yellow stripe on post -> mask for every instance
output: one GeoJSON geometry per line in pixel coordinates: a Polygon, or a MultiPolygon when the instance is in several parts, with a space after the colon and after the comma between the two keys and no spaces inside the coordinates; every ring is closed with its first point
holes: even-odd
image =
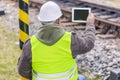
{"type": "MultiPolygon", "coordinates": [[[[21,51],[22,49],[23,44],[29,37],[29,20],[28,11],[29,7],[28,9],[28,4],[29,0],[19,0],[19,29],[20,27],[19,32],[20,46],[21,51]]],[[[19,80],[29,80],[23,77],[21,75],[19,80]]]]}
{"type": "Polygon", "coordinates": [[[29,38],[29,37],[30,36],[21,30],[19,30],[20,36],[20,40],[23,42],[27,41],[25,40],[29,38]]]}
{"type": "Polygon", "coordinates": [[[29,19],[27,12],[26,14],[23,10],[19,9],[19,19],[24,22],[24,23],[29,24],[29,20],[28,17],[29,19]]]}
{"type": "Polygon", "coordinates": [[[29,0],[22,0],[28,4],[29,2],[29,0]]]}
{"type": "Polygon", "coordinates": [[[29,80],[23,77],[21,75],[19,80],[29,80]]]}

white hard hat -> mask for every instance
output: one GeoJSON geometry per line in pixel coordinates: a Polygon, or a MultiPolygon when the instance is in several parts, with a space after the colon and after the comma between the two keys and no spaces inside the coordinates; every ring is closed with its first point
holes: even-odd
{"type": "Polygon", "coordinates": [[[56,3],[52,1],[49,1],[47,2],[41,6],[40,12],[38,16],[38,18],[39,20],[44,22],[49,21],[53,21],[61,17],[62,15],[61,9],[60,8],[56,3]]]}

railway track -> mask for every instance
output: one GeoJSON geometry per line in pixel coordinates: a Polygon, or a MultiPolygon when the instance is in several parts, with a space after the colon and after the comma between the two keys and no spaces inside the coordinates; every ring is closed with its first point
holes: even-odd
{"type": "MultiPolygon", "coordinates": [[[[100,75],[101,75],[101,74],[107,76],[105,75],[107,71],[107,73],[110,72],[106,70],[110,68],[107,66],[107,67],[102,64],[107,63],[106,65],[108,65],[108,63],[113,61],[109,60],[109,58],[106,57],[110,57],[110,59],[115,58],[115,57],[113,57],[111,58],[111,54],[115,53],[115,56],[116,56],[116,53],[120,53],[118,52],[120,51],[117,52],[117,48],[115,46],[115,52],[113,48],[114,47],[114,42],[119,43],[115,40],[111,42],[106,44],[106,39],[105,42],[100,41],[100,45],[98,45],[97,43],[98,46],[94,46],[99,48],[96,48],[92,53],[93,54],[87,55],[89,54],[86,55],[96,57],[94,60],[95,61],[101,61],[100,64],[104,67],[98,68],[100,67],[95,65],[97,65],[98,64],[93,64],[97,62],[93,62],[93,60],[88,61],[87,61],[90,65],[90,69],[93,69],[94,71],[94,68],[96,72],[97,70],[99,74],[99,71],[103,71],[102,72],[100,75]],[[105,43],[105,45],[101,48],[101,44],[102,44],[105,43]],[[96,54],[96,51],[97,49],[97,53],[100,55],[91,55],[94,54],[96,54]],[[93,67],[91,68],[91,65],[94,65],[96,66],[96,67],[97,68],[93,67]],[[109,48],[108,45],[106,48],[106,45],[110,44],[111,44],[109,48]],[[112,50],[113,52],[114,53],[111,52],[112,50]],[[108,62],[107,60],[108,60],[110,61],[108,62]],[[99,47],[100,46],[100,50],[99,47]],[[111,47],[112,45],[113,47],[111,47]],[[105,56],[104,54],[105,52],[105,56]],[[110,52],[110,56],[109,54],[110,52]],[[104,56],[104,60],[103,58],[104,56]],[[100,56],[101,55],[103,56],[100,56]],[[104,63],[101,63],[102,62],[104,63]]],[[[119,26],[116,26],[112,24],[106,23],[98,20],[98,22],[96,19],[96,26],[100,26],[98,27],[103,28],[100,30],[104,30],[105,27],[106,29],[106,26],[113,27],[111,28],[116,28],[117,27],[118,29],[114,32],[117,32],[119,30],[119,26]]],[[[62,21],[65,21],[65,24],[70,25],[77,25],[69,22],[71,21],[69,21],[70,20],[71,10],[68,6],[67,9],[69,10],[64,9],[67,7],[62,6],[62,10],[65,10],[63,11],[64,13],[64,17],[68,18],[68,21],[67,23],[65,18],[65,20],[62,21]]],[[[38,7],[44,3],[44,1],[42,0],[42,2],[38,3],[37,0],[35,1],[37,2],[30,2],[31,6],[38,7]]],[[[83,60],[84,62],[84,59],[80,59],[83,60]]],[[[82,63],[81,61],[80,64],[82,63]]],[[[85,61],[84,63],[86,64],[85,61]]],[[[115,45],[117,45],[116,43],[115,45]]],[[[89,60],[89,58],[87,59],[89,60]]],[[[84,70],[83,72],[85,72],[84,70]]],[[[104,80],[106,80],[105,78],[104,80]]],[[[95,15],[95,12],[94,13],[95,15]]]]}
{"type": "MultiPolygon", "coordinates": [[[[79,24],[77,23],[72,23],[71,20],[71,11],[72,7],[87,7],[91,8],[91,9],[95,16],[96,22],[95,24],[97,29],[98,29],[98,33],[107,34],[113,34],[118,37],[120,37],[120,9],[115,8],[102,5],[99,5],[94,3],[90,3],[85,1],[77,0],[52,0],[55,1],[57,3],[58,3],[62,10],[64,14],[63,17],[66,19],[63,19],[63,23],[64,21],[65,25],[69,26],[70,25],[74,25],[72,26],[79,24]]],[[[30,0],[30,6],[38,8],[40,8],[42,4],[46,2],[46,0],[30,0]]]]}
{"type": "MultiPolygon", "coordinates": [[[[120,9],[118,9],[106,6],[96,4],[83,1],[79,0],[52,0],[59,4],[62,10],[63,10],[64,16],[65,17],[66,17],[68,22],[71,22],[71,11],[72,7],[90,7],[95,16],[96,21],[95,25],[96,23],[96,28],[98,29],[98,33],[107,34],[107,33],[112,34],[113,34],[118,37],[120,37],[120,9]]],[[[37,0],[31,0],[31,4],[35,4],[34,5],[36,4],[36,7],[39,7],[46,1],[42,0],[38,2],[37,0]]],[[[74,25],[76,25],[75,22],[74,25]]]]}

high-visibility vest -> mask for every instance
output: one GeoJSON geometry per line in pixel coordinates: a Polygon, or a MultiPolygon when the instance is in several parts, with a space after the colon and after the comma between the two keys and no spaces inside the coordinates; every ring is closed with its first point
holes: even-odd
{"type": "Polygon", "coordinates": [[[55,43],[51,46],[49,46],[43,43],[36,38],[36,36],[32,36],[30,42],[31,40],[32,59],[32,80],[77,80],[78,76],[76,60],[74,58],[73,60],[71,49],[71,33],[69,32],[65,32],[63,36],[55,43]]]}

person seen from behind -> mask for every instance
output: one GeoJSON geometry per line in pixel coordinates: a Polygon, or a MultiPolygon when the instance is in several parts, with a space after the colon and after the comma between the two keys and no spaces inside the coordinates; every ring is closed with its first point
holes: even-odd
{"type": "Polygon", "coordinates": [[[38,16],[38,18],[43,25],[40,28],[36,34],[30,37],[25,43],[22,50],[22,53],[19,58],[18,63],[18,71],[20,75],[28,79],[29,80],[86,80],[84,76],[78,74],[76,59],[75,59],[77,55],[83,54],[89,51],[94,47],[95,37],[95,28],[94,24],[95,20],[94,16],[91,12],[89,15],[87,19],[87,22],[85,31],[83,36],[80,36],[75,33],[65,31],[60,24],[60,18],[62,15],[61,9],[60,8],[56,3],[52,1],[48,1],[41,6],[40,12],[38,16]]]}

